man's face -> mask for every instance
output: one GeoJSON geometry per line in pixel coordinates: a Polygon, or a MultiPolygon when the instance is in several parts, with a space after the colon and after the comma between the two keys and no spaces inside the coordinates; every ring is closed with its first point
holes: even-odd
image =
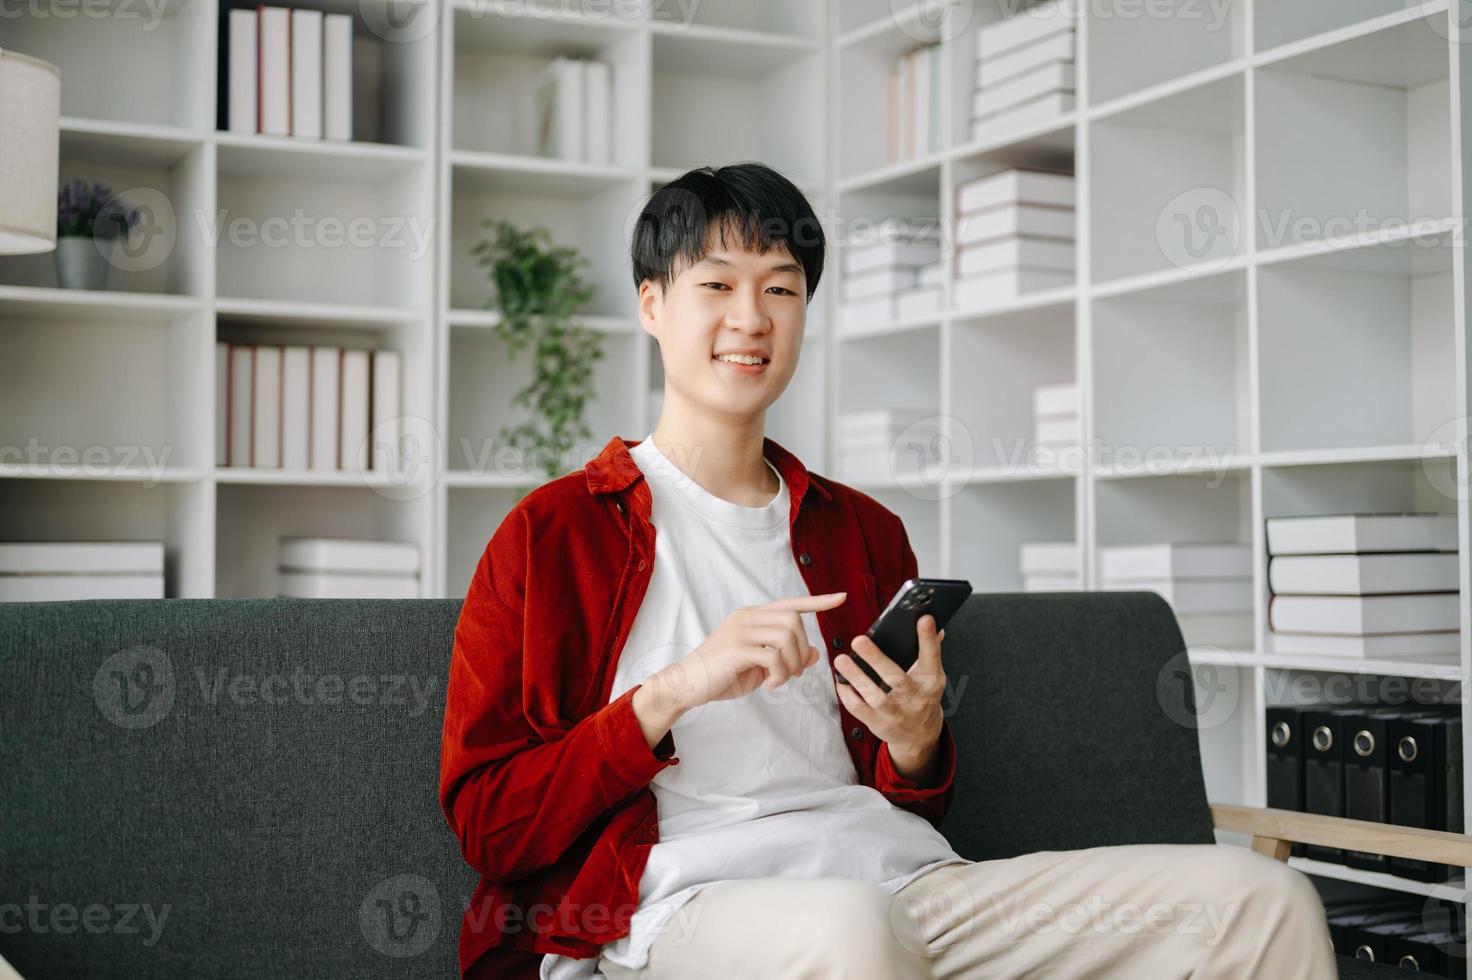
{"type": "Polygon", "coordinates": [[[743,249],[736,237],[728,235],[724,246],[712,233],[704,260],[678,268],[666,291],[647,279],[640,288],[639,309],[642,326],[659,341],[667,384],[686,399],[717,412],[744,417],[761,412],[781,395],[795,372],[803,338],[807,302],[803,267],[782,247],[763,254],[743,249]],[[735,351],[756,351],[765,359],[760,367],[723,362],[715,355],[735,351]]]}

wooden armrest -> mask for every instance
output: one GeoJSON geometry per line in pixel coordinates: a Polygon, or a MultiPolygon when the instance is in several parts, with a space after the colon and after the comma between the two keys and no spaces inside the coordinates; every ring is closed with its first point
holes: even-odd
{"type": "Polygon", "coordinates": [[[1461,834],[1270,808],[1223,804],[1210,804],[1214,828],[1253,835],[1253,849],[1279,860],[1286,860],[1290,841],[1463,867],[1472,866],[1472,837],[1461,834]]]}

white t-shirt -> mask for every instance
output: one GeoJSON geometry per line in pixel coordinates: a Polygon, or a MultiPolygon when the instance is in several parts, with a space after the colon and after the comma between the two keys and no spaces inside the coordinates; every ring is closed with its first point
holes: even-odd
{"type": "MultiPolygon", "coordinates": [[[[802,613],[809,643],[824,652],[816,663],[772,692],[760,687],[739,699],[711,702],[686,713],[672,728],[678,765],[664,767],[650,783],[658,806],[658,835],[642,875],[630,934],[602,948],[603,957],[632,969],[645,967],[648,950],[675,912],[701,888],[722,880],[761,877],[843,877],[873,882],[892,894],[918,875],[940,865],[965,862],[927,820],[891,804],[878,790],[861,784],[843,739],[833,675],[814,613],[802,613]]],[[[793,558],[790,541],[788,486],[768,460],[781,486],[766,506],[748,507],[717,498],[688,477],[646,437],[630,452],[650,485],[656,546],[652,577],[617,665],[609,701],[696,649],[736,608],[809,592],[793,558]]],[[[540,966],[544,980],[596,977],[597,958],[576,959],[548,953],[540,966]]]]}

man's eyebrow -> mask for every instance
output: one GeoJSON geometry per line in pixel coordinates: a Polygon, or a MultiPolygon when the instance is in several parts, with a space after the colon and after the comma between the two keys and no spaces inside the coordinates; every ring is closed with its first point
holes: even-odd
{"type": "MultiPolygon", "coordinates": [[[[805,271],[801,266],[792,262],[785,262],[773,266],[767,271],[774,272],[789,272],[801,274],[805,271]]],[[[709,255],[702,259],[699,264],[710,264],[728,267],[734,265],[729,261],[716,255],[709,255]]]]}

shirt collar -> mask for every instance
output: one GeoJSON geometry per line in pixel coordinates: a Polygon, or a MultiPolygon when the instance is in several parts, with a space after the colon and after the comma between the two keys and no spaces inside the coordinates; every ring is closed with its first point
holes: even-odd
{"type": "MultiPolygon", "coordinates": [[[[585,463],[585,477],[590,493],[595,495],[620,492],[631,486],[643,482],[643,474],[629,452],[630,448],[639,444],[642,440],[629,441],[620,436],[613,436],[596,457],[585,463]]],[[[770,438],[763,436],[763,454],[777,469],[787,483],[791,500],[791,516],[795,516],[807,491],[812,486],[822,499],[831,499],[832,495],[823,478],[809,472],[798,457],[770,438]]],[[[643,516],[648,517],[648,493],[635,491],[634,497],[643,516]]]]}

